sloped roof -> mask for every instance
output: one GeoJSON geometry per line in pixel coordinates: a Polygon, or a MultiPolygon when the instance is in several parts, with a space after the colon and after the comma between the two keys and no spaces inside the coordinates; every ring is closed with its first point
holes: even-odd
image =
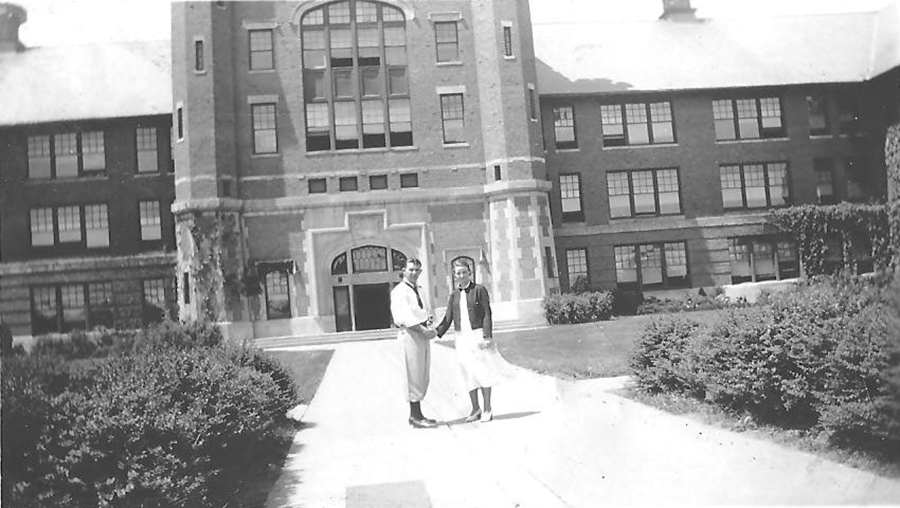
{"type": "Polygon", "coordinates": [[[125,117],[172,113],[171,45],[170,41],[145,41],[135,42],[29,48],[22,52],[0,52],[0,126],[75,120],[125,117]]]}
{"type": "MultiPolygon", "coordinates": [[[[546,22],[533,18],[533,34],[540,94],[566,94],[725,88],[775,85],[856,82],[867,80],[900,65],[900,14],[896,3],[876,11],[832,14],[790,15],[768,18],[704,19],[689,21],[649,20],[625,21],[577,21],[577,11],[570,22],[557,20],[546,22]]],[[[576,5],[570,1],[563,5],[576,5]]]]}

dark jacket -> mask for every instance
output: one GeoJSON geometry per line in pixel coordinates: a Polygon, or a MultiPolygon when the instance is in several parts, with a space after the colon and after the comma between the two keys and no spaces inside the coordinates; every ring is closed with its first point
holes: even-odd
{"type": "MultiPolygon", "coordinates": [[[[492,339],[492,318],[489,294],[485,287],[471,282],[465,290],[467,294],[468,316],[472,329],[483,329],[483,337],[492,339]]],[[[456,331],[461,330],[460,319],[460,290],[453,288],[448,302],[445,316],[436,329],[438,337],[442,337],[448,330],[452,322],[456,331]]]]}

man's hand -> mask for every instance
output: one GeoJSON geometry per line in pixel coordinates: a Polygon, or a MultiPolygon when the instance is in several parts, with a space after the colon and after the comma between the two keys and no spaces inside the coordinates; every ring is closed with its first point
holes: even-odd
{"type": "Polygon", "coordinates": [[[428,340],[434,339],[437,335],[437,334],[436,330],[429,328],[425,328],[424,331],[425,338],[428,340]]]}

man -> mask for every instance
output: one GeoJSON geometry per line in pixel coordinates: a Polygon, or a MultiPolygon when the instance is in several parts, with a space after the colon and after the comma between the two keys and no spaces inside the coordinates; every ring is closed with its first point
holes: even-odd
{"type": "Polygon", "coordinates": [[[435,330],[428,328],[431,316],[418,292],[417,281],[421,273],[422,261],[409,257],[403,272],[403,280],[391,291],[391,310],[394,323],[399,327],[398,338],[403,351],[406,372],[408,399],[410,406],[409,424],[416,428],[435,427],[436,421],[422,415],[421,402],[427,391],[430,379],[430,340],[436,336],[435,330]]]}

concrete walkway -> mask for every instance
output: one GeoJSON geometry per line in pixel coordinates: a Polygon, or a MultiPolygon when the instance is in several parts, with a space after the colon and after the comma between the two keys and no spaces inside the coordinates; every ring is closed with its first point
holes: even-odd
{"type": "Polygon", "coordinates": [[[605,505],[747,505],[900,504],[900,481],[886,479],[796,451],[646,407],[608,392],[621,384],[621,379],[565,382],[512,367],[512,378],[494,390],[494,422],[466,424],[461,419],[469,410],[468,398],[458,373],[452,348],[433,346],[432,383],[422,409],[426,415],[446,422],[435,429],[411,429],[406,422],[408,410],[402,386],[402,369],[396,340],[335,345],[335,353],[317,394],[303,417],[310,426],[297,433],[280,478],[270,494],[265,508],[486,507],[591,507],[605,505]]]}

